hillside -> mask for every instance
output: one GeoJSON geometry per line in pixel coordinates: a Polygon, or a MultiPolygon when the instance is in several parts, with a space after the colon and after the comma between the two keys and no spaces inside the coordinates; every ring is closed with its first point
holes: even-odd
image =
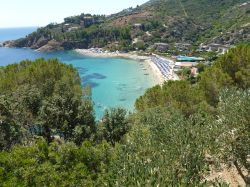
{"type": "Polygon", "coordinates": [[[202,43],[214,43],[234,45],[241,42],[250,42],[250,2],[246,0],[177,0],[152,0],[144,4],[135,8],[128,8],[116,14],[108,16],[101,16],[86,14],[65,18],[64,22],[60,24],[51,24],[43,28],[39,28],[36,32],[31,34],[25,38],[5,43],[4,46],[15,47],[29,47],[34,49],[47,50],[54,50],[80,48],[101,47],[105,47],[111,50],[121,50],[125,51],[150,48],[155,43],[169,43],[172,47],[176,43],[187,43],[196,46],[202,43]]]}

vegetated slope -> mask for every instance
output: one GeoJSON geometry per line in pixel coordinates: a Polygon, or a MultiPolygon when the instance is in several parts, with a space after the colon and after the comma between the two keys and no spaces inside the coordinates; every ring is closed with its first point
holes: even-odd
{"type": "Polygon", "coordinates": [[[176,42],[180,41],[187,42],[211,42],[215,37],[218,39],[224,38],[223,40],[218,40],[216,42],[234,44],[243,41],[243,39],[249,41],[249,27],[250,19],[249,14],[250,6],[250,2],[243,0],[224,0],[220,1],[214,0],[209,1],[207,0],[153,0],[141,6],[140,12],[153,12],[154,15],[152,19],[159,22],[159,26],[156,30],[161,36],[159,40],[169,42],[176,42]],[[245,34],[244,38],[240,37],[243,32],[245,34]],[[163,23],[164,27],[161,27],[163,23]]]}
{"type": "Polygon", "coordinates": [[[33,62],[27,61],[0,68],[0,186],[166,186],[249,186],[250,162],[250,130],[249,126],[250,100],[250,45],[244,44],[231,49],[225,54],[221,56],[210,66],[206,66],[197,81],[170,81],[161,86],[156,86],[148,90],[136,102],[136,111],[127,116],[126,110],[120,108],[106,110],[102,120],[98,122],[94,121],[92,102],[88,90],[81,92],[80,79],[76,69],[69,65],[62,64],[55,60],[49,60],[39,59],[33,62]]]}
{"type": "Polygon", "coordinates": [[[135,8],[128,8],[118,13],[106,17],[87,14],[66,18],[62,24],[51,24],[43,28],[23,39],[18,40],[14,42],[7,42],[5,46],[30,47],[36,49],[43,47],[41,50],[54,50],[78,48],[103,47],[107,47],[111,50],[122,50],[126,51],[138,48],[136,45],[132,45],[132,41],[136,38],[139,41],[143,41],[146,48],[157,42],[163,42],[172,44],[177,42],[181,42],[195,44],[216,42],[223,44],[236,44],[245,41],[250,41],[250,2],[246,0],[156,0],[152,0],[144,4],[135,8]]]}

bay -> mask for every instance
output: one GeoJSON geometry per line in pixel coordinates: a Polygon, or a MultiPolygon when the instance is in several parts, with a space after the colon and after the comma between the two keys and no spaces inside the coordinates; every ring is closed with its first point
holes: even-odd
{"type": "Polygon", "coordinates": [[[151,87],[157,83],[149,67],[142,62],[138,62],[134,60],[119,58],[95,58],[81,55],[73,51],[49,52],[38,52],[30,49],[20,48],[0,48],[0,66],[5,66],[9,64],[17,63],[24,59],[34,60],[38,58],[43,58],[47,59],[52,58],[56,58],[64,63],[73,65],[74,67],[78,69],[81,80],[82,86],[90,85],[92,89],[92,98],[94,103],[94,107],[96,115],[96,119],[101,119],[105,110],[112,107],[123,107],[130,111],[134,111],[134,103],[139,96],[144,94],[145,90],[151,87]]]}

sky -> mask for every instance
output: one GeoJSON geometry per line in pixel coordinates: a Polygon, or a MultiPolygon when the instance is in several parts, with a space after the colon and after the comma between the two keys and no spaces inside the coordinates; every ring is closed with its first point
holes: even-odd
{"type": "Polygon", "coordinates": [[[105,14],[107,15],[118,12],[126,8],[133,7],[147,2],[147,0],[0,0],[0,28],[22,27],[33,26],[44,26],[50,23],[58,23],[62,22],[65,17],[71,16],[78,15],[82,13],[101,14],[105,14]]]}

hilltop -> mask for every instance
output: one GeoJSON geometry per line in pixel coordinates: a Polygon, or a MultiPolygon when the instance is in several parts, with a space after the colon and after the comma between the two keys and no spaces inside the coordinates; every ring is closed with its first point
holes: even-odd
{"type": "Polygon", "coordinates": [[[142,5],[126,9],[116,14],[108,16],[84,14],[65,18],[63,23],[57,24],[50,24],[46,27],[40,28],[35,32],[22,39],[5,43],[4,46],[15,47],[27,47],[44,51],[49,50],[100,47],[107,48],[112,51],[118,50],[127,51],[138,49],[143,50],[147,49],[154,50],[156,43],[166,43],[170,49],[178,48],[178,44],[187,44],[190,49],[203,43],[207,44],[216,43],[223,45],[234,45],[243,42],[250,42],[250,1],[244,0],[152,0],[142,5]]]}

